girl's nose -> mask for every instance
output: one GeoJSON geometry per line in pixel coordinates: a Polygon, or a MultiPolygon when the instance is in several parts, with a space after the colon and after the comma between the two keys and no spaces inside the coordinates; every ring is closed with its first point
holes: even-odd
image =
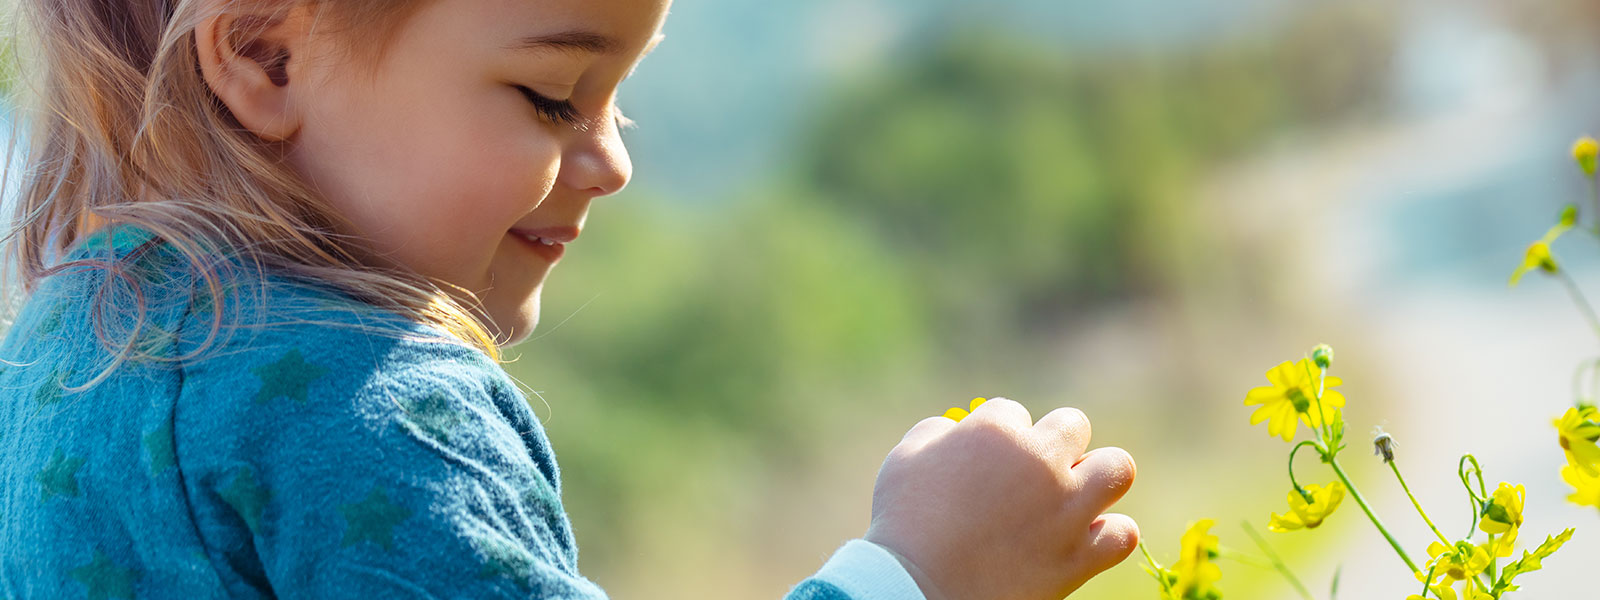
{"type": "Polygon", "coordinates": [[[568,153],[566,167],[570,169],[568,185],[593,197],[613,194],[624,188],[631,178],[632,164],[614,119],[606,117],[578,138],[578,146],[568,153]]]}

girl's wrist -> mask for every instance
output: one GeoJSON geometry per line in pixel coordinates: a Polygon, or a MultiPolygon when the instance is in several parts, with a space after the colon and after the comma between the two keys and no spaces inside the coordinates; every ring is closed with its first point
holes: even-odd
{"type": "Polygon", "coordinates": [[[926,600],[951,600],[940,591],[929,576],[912,561],[886,545],[867,540],[881,548],[896,559],[911,577],[918,586],[926,600]]]}

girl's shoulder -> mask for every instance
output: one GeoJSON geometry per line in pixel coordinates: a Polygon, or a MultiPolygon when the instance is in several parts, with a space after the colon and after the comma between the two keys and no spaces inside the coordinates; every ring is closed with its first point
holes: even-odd
{"type": "Polygon", "coordinates": [[[165,355],[170,366],[184,370],[188,379],[219,364],[240,375],[288,368],[304,378],[311,374],[368,381],[412,381],[442,371],[459,380],[474,380],[481,388],[515,387],[499,364],[479,350],[435,327],[349,296],[334,287],[246,261],[231,254],[202,257],[203,266],[146,228],[121,222],[99,230],[77,243],[65,258],[112,266],[70,273],[41,287],[42,302],[87,329],[128,333],[165,342],[140,346],[165,355]]]}

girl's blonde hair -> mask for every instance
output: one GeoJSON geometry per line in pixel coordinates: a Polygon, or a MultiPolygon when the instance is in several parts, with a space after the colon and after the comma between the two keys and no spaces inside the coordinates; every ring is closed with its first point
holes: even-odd
{"type": "MultiPolygon", "coordinates": [[[[281,148],[258,138],[240,124],[204,81],[197,55],[194,29],[207,18],[228,9],[261,16],[263,25],[295,4],[316,5],[316,28],[339,30],[346,54],[339,58],[374,65],[394,33],[427,0],[14,0],[18,13],[19,96],[30,117],[25,131],[30,147],[5,256],[8,277],[26,296],[45,278],[86,262],[47,264],[52,254],[66,250],[99,227],[111,223],[135,223],[170,243],[194,266],[210,264],[223,247],[259,267],[279,269],[295,277],[324,282],[357,299],[439,327],[500,361],[499,344],[470,310],[442,289],[449,286],[476,300],[470,291],[415,274],[368,266],[359,261],[358,240],[336,233],[348,225],[306,182],[281,161],[281,148]]],[[[221,307],[224,289],[214,268],[197,269],[214,306],[221,307]]],[[[138,353],[136,326],[117,360],[138,353]]],[[[222,311],[217,309],[208,344],[222,325],[222,311]]],[[[136,285],[139,279],[116,274],[118,280],[136,285]]],[[[117,264],[95,264],[115,271],[117,264]]]]}

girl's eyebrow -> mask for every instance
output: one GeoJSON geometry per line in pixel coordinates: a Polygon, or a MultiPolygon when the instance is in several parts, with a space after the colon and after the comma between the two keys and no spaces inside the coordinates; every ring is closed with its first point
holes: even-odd
{"type": "Polygon", "coordinates": [[[550,50],[606,55],[618,54],[624,46],[613,38],[594,32],[576,30],[551,34],[537,35],[521,38],[506,46],[507,51],[526,52],[550,50]]]}

